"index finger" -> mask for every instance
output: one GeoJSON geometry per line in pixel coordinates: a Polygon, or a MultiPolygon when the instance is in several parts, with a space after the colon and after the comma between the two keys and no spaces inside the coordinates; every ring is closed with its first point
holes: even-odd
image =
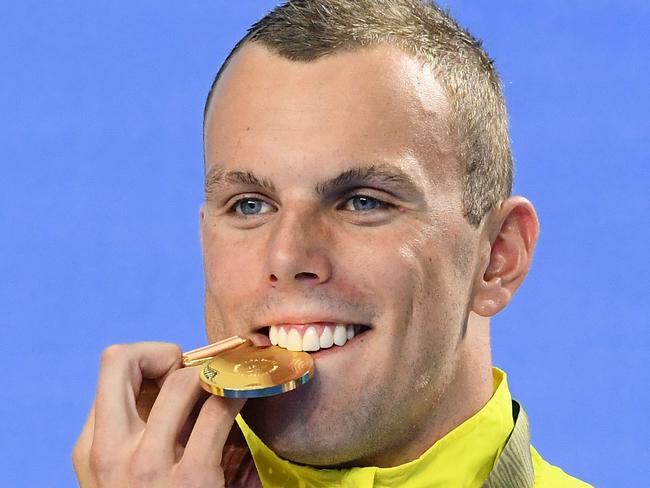
{"type": "Polygon", "coordinates": [[[179,368],[181,364],[181,351],[177,345],[168,343],[144,342],[127,345],[112,345],[103,352],[101,362],[95,406],[95,440],[108,444],[120,444],[133,432],[143,428],[144,424],[137,412],[136,400],[144,379],[162,379],[172,371],[179,368]]]}

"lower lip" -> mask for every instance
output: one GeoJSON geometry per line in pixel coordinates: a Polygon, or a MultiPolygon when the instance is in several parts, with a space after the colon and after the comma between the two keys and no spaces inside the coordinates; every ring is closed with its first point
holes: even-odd
{"type": "MultiPolygon", "coordinates": [[[[365,335],[372,329],[366,329],[365,331],[349,340],[343,346],[339,346],[335,344],[328,348],[322,348],[317,351],[304,351],[311,355],[316,359],[323,358],[335,353],[345,348],[346,349],[354,348],[354,345],[358,343],[363,343],[365,335]]],[[[271,346],[272,344],[269,338],[266,334],[256,332],[246,336],[253,342],[254,346],[271,346]]]]}
{"type": "Polygon", "coordinates": [[[259,347],[264,346],[271,346],[272,344],[268,336],[264,334],[256,332],[251,334],[247,335],[247,338],[251,340],[251,341],[254,345],[259,347]]]}

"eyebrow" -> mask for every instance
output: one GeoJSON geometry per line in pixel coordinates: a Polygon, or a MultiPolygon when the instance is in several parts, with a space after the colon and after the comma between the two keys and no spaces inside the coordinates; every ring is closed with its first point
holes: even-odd
{"type": "Polygon", "coordinates": [[[383,189],[392,190],[404,197],[418,198],[423,196],[423,192],[413,178],[402,170],[392,165],[372,165],[368,166],[361,166],[349,169],[341,173],[335,177],[317,185],[316,192],[320,195],[324,195],[336,192],[346,191],[353,188],[366,186],[371,187],[377,186],[383,189]]]}
{"type": "Polygon", "coordinates": [[[249,171],[231,171],[227,172],[221,167],[212,168],[206,175],[205,180],[204,190],[207,197],[218,191],[220,187],[222,187],[227,184],[241,185],[261,188],[273,193],[277,192],[275,186],[270,179],[258,177],[249,171]]]}
{"type": "MultiPolygon", "coordinates": [[[[359,187],[376,187],[396,194],[408,200],[422,199],[424,194],[420,187],[413,178],[402,170],[392,165],[382,164],[378,165],[360,166],[348,169],[334,177],[316,185],[315,190],[318,195],[323,196],[341,193],[359,187]]],[[[261,188],[273,193],[277,193],[276,187],[270,179],[259,177],[249,171],[236,170],[227,172],[221,167],[217,167],[210,170],[205,176],[205,190],[206,198],[219,191],[221,187],[230,184],[261,188]]]]}

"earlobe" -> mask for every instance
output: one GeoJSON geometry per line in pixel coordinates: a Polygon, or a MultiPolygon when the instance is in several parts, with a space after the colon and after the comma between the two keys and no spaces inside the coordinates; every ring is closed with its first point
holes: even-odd
{"type": "Polygon", "coordinates": [[[503,286],[500,278],[495,278],[489,281],[483,280],[479,285],[481,288],[474,298],[473,311],[479,315],[485,317],[491,317],[500,311],[509,303],[511,296],[509,289],[503,286]]]}
{"type": "Polygon", "coordinates": [[[481,316],[490,317],[502,310],[509,302],[515,292],[523,281],[531,265],[533,253],[539,230],[539,224],[534,208],[530,202],[522,197],[511,197],[504,202],[488,216],[489,220],[486,226],[486,238],[489,242],[489,256],[484,266],[483,274],[476,283],[473,302],[473,311],[481,316]]]}

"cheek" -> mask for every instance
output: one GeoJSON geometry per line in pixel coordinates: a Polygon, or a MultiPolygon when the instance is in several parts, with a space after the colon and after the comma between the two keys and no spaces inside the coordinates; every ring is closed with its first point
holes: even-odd
{"type": "Polygon", "coordinates": [[[395,346],[397,341],[404,341],[404,330],[409,328],[414,317],[425,302],[432,302],[431,298],[440,286],[437,274],[431,270],[436,268],[428,259],[424,259],[416,238],[405,241],[409,229],[398,228],[387,233],[386,229],[372,234],[367,233],[362,238],[356,239],[344,250],[338,253],[336,268],[361,289],[368,300],[379,310],[381,315],[380,322],[384,324],[382,336],[390,340],[391,346],[395,346]]]}
{"type": "Polygon", "coordinates": [[[345,274],[346,278],[369,290],[375,297],[380,296],[384,299],[391,297],[398,297],[403,298],[404,293],[409,294],[411,288],[410,284],[417,280],[420,273],[417,268],[416,263],[411,257],[404,256],[399,250],[402,245],[403,237],[398,231],[387,232],[367,233],[361,237],[347,240],[347,245],[337,247],[335,269],[339,270],[339,275],[345,274]]]}
{"type": "Polygon", "coordinates": [[[250,238],[244,239],[219,239],[218,232],[214,231],[207,237],[205,244],[204,261],[206,287],[211,294],[221,297],[245,294],[247,289],[249,294],[251,288],[258,278],[261,267],[262,246],[258,241],[250,238]]]}
{"type": "MultiPolygon", "coordinates": [[[[400,241],[393,246],[394,251],[392,259],[395,264],[390,271],[394,285],[392,289],[400,303],[395,303],[396,308],[409,317],[403,317],[408,329],[402,331],[405,347],[421,348],[425,345],[429,348],[445,348],[445,343],[454,340],[462,321],[463,308],[462,303],[466,296],[464,288],[466,276],[460,276],[457,270],[456,258],[459,236],[455,236],[447,228],[429,227],[424,228],[420,226],[409,233],[402,233],[400,241]],[[404,309],[407,303],[410,309],[404,309]]],[[[386,255],[383,260],[390,261],[386,255]]]]}

